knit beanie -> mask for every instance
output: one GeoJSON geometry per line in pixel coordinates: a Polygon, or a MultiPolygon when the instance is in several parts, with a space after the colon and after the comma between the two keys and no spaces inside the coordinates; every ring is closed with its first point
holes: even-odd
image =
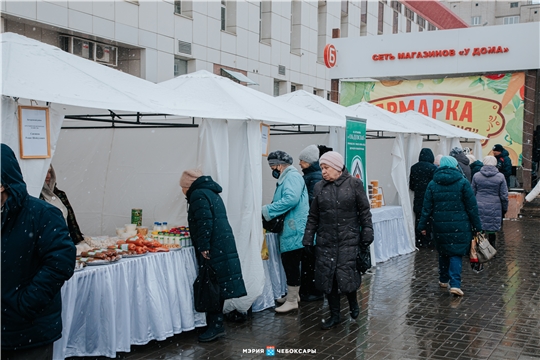
{"type": "Polygon", "coordinates": [[[468,154],[465,156],[469,159],[470,163],[471,164],[475,162],[476,161],[476,157],[475,159],[474,155],[470,154],[468,154]]]}
{"type": "Polygon", "coordinates": [[[458,166],[458,162],[457,161],[454,157],[450,156],[443,156],[440,161],[440,166],[443,167],[448,167],[455,168],[458,166]]]}
{"type": "Polygon", "coordinates": [[[492,150],[495,151],[502,152],[504,149],[502,145],[501,144],[497,144],[493,146],[492,150]]]}
{"type": "Polygon", "coordinates": [[[463,149],[459,147],[455,147],[453,148],[452,148],[449,155],[451,156],[455,156],[461,153],[463,153],[463,149]]]}
{"type": "Polygon", "coordinates": [[[496,166],[497,164],[497,159],[493,156],[486,156],[483,160],[483,164],[489,166],[496,166]]]}
{"type": "Polygon", "coordinates": [[[320,165],[325,164],[333,168],[338,171],[342,171],[344,166],[344,160],[342,155],[337,152],[333,151],[332,151],[324,153],[319,160],[320,165]]]}
{"type": "Polygon", "coordinates": [[[278,151],[271,152],[268,156],[268,160],[269,166],[273,166],[282,164],[286,164],[290,165],[293,164],[293,159],[290,155],[283,151],[278,150],[278,151]]]}
{"type": "Polygon", "coordinates": [[[197,169],[190,169],[185,171],[184,171],[180,179],[180,186],[184,188],[190,188],[190,187],[194,181],[203,175],[201,170],[197,169]]]}
{"type": "Polygon", "coordinates": [[[299,155],[299,160],[305,161],[307,163],[311,164],[316,163],[319,159],[319,148],[315,145],[309,145],[309,146],[302,150],[299,155]]]}

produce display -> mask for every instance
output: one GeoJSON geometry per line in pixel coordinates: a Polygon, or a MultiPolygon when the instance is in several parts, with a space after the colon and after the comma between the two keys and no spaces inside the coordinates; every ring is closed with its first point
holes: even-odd
{"type": "Polygon", "coordinates": [[[83,270],[86,266],[105,265],[114,263],[123,258],[127,258],[144,256],[150,253],[165,252],[180,250],[181,248],[192,246],[188,227],[183,226],[167,229],[167,223],[155,223],[160,225],[156,230],[156,224],[150,235],[148,227],[138,226],[135,224],[127,224],[122,228],[117,228],[117,237],[102,236],[94,237],[85,237],[85,242],[77,245],[78,253],[75,266],[75,271],[83,270]]]}

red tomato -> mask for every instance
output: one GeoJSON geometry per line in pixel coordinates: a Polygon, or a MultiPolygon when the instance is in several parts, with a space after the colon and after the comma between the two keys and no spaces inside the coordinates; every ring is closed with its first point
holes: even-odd
{"type": "Polygon", "coordinates": [[[486,78],[493,80],[499,80],[505,77],[505,74],[493,74],[491,75],[485,75],[486,78]]]}

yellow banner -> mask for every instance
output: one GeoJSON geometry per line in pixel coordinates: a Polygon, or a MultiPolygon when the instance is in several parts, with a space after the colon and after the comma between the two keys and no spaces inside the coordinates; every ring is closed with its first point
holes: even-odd
{"type": "Polygon", "coordinates": [[[479,134],[490,138],[482,143],[483,155],[474,155],[480,160],[491,152],[493,145],[501,143],[509,152],[513,165],[521,165],[523,117],[524,73],[500,74],[455,78],[420,80],[365,82],[342,82],[340,98],[342,105],[347,106],[363,101],[367,101],[392,112],[397,113],[413,110],[441,121],[479,134]]]}

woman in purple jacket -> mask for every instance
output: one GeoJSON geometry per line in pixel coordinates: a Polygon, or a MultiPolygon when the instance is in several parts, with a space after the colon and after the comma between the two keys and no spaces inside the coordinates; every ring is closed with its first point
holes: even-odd
{"type": "Polygon", "coordinates": [[[497,170],[497,159],[492,156],[486,156],[483,161],[484,165],[479,172],[475,174],[472,180],[472,187],[477,200],[479,213],[482,224],[482,229],[487,233],[490,244],[495,247],[496,232],[500,230],[502,219],[508,208],[508,189],[504,175],[497,170]]]}

